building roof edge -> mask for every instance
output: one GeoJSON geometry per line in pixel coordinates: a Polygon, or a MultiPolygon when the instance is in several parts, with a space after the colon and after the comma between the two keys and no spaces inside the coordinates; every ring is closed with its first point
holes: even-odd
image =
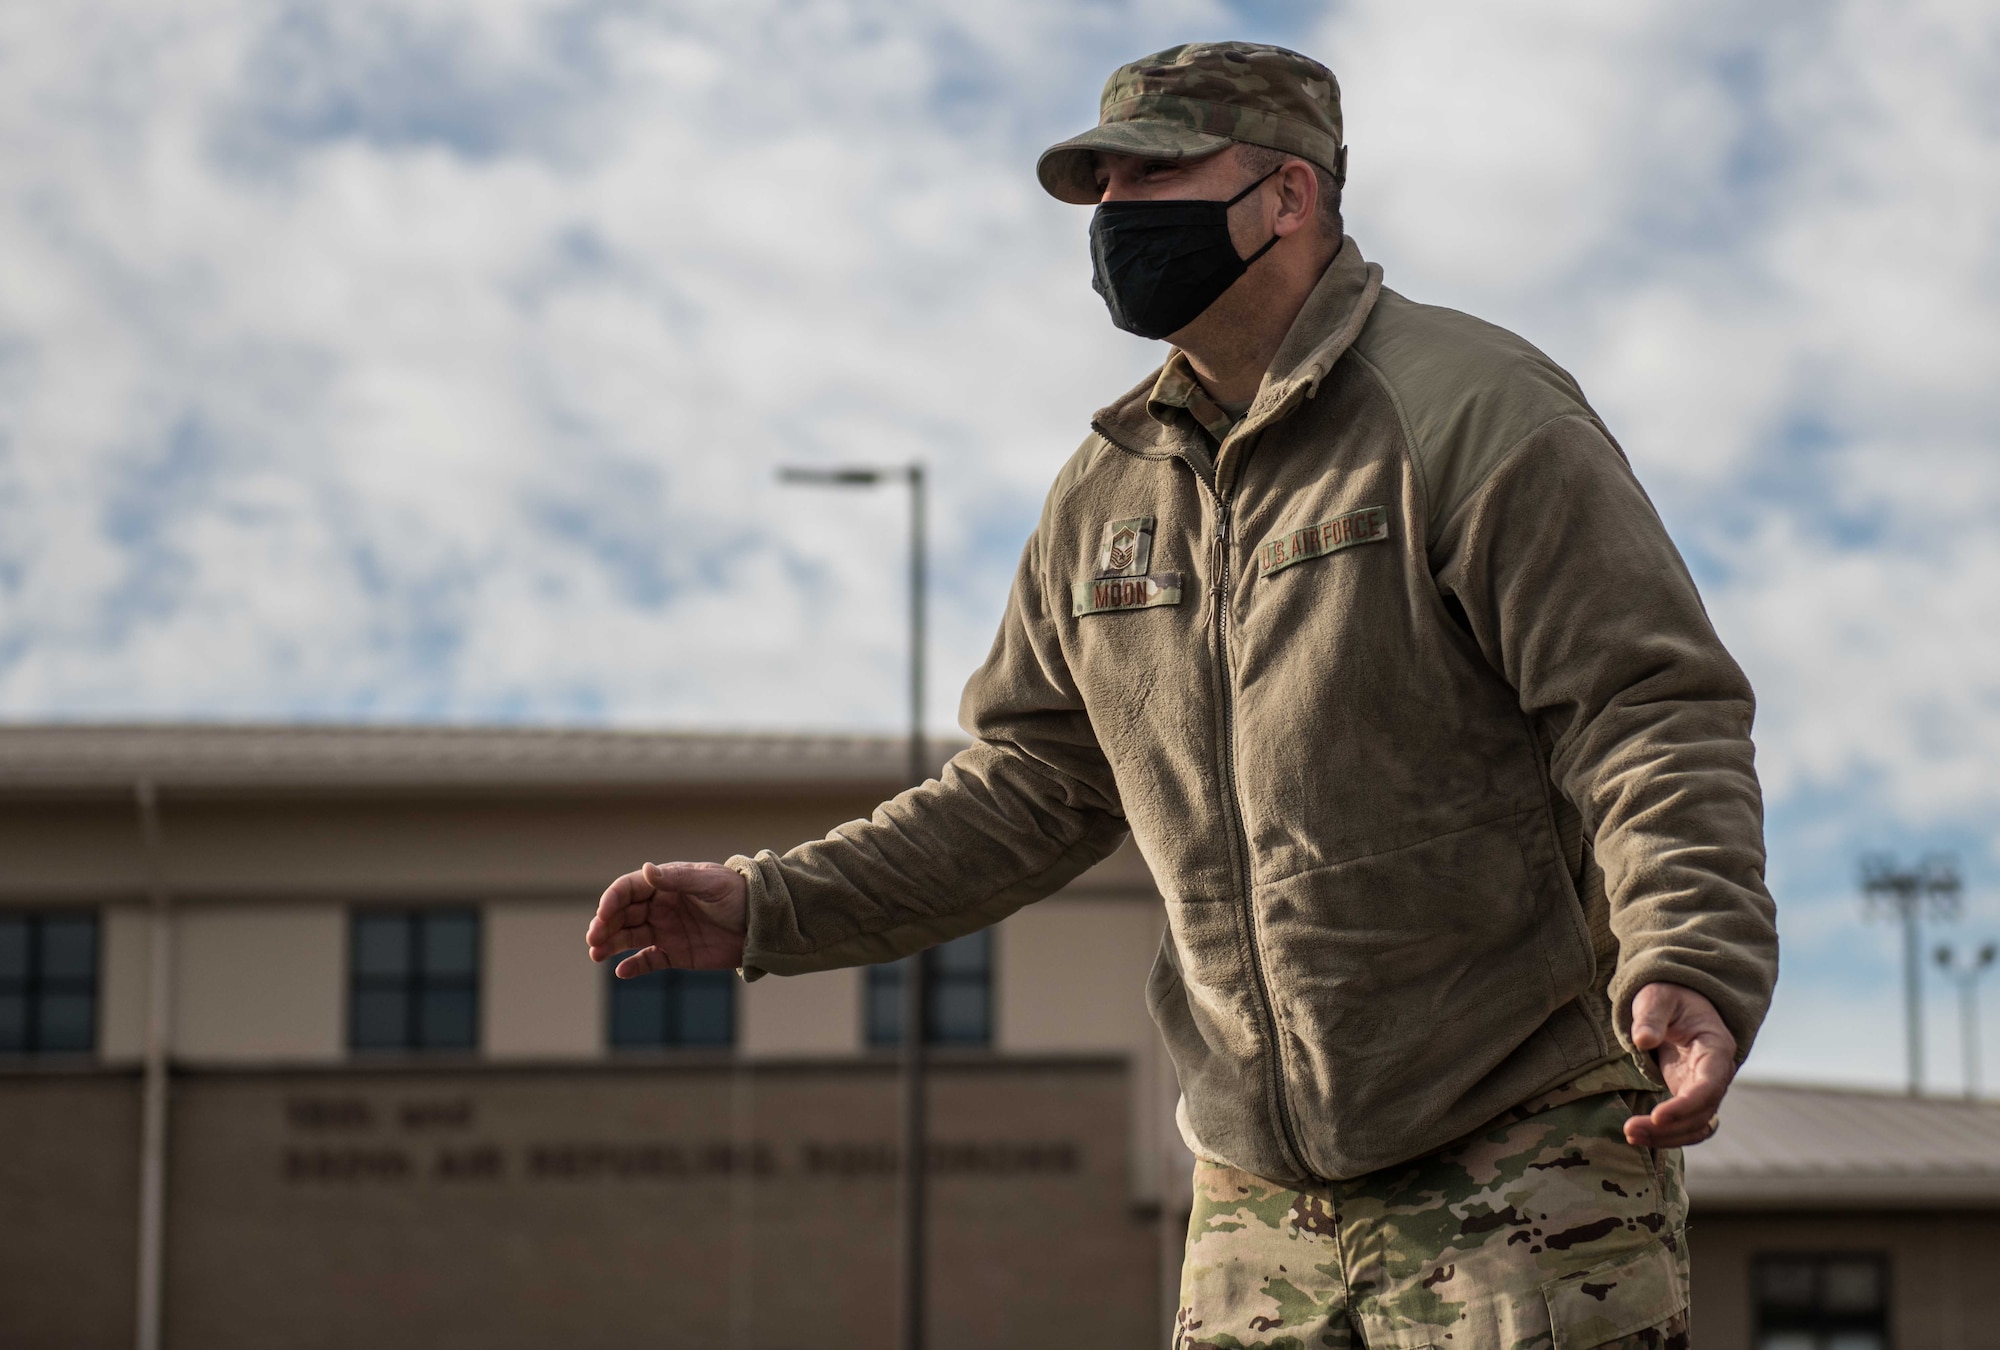
{"type": "MultiPolygon", "coordinates": [[[[157,788],[262,789],[589,787],[704,785],[875,786],[908,778],[908,742],[904,737],[875,735],[509,726],[200,723],[48,724],[0,724],[0,792],[126,788],[143,780],[157,788]]],[[[927,760],[933,773],[966,742],[957,734],[929,741],[927,760]]]]}

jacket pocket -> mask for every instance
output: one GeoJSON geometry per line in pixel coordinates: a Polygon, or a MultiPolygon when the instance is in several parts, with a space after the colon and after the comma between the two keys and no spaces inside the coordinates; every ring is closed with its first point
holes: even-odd
{"type": "MultiPolygon", "coordinates": [[[[1444,1145],[1564,1075],[1604,1058],[1594,1045],[1570,1045],[1549,1019],[1590,984],[1591,955],[1573,925],[1575,903],[1550,866],[1533,866],[1521,840],[1546,818],[1540,804],[1386,851],[1264,882],[1258,888],[1258,917],[1288,1089],[1313,1172],[1330,1177],[1356,1177],[1444,1145]]],[[[1184,948],[1185,973],[1200,999],[1212,1005],[1246,982],[1233,964],[1188,961],[1184,948]]]]}
{"type": "MultiPolygon", "coordinates": [[[[1586,1270],[1549,1281],[1542,1286],[1549,1308],[1555,1350],[1585,1350],[1664,1322],[1688,1308],[1688,1291],[1681,1265],[1663,1243],[1657,1239],[1635,1254],[1617,1257],[1586,1270]]],[[[1684,1242],[1684,1236],[1676,1233],[1675,1242],[1684,1242]]]]}

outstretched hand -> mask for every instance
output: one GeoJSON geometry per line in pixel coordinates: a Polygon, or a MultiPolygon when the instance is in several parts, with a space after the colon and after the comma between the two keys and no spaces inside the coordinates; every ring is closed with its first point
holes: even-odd
{"type": "Polygon", "coordinates": [[[1643,1147],[1671,1148],[1700,1143],[1717,1131],[1712,1125],[1735,1072],[1736,1043],[1713,1004],[1701,994],[1676,984],[1656,983],[1641,988],[1633,1003],[1632,1042],[1640,1051],[1656,1051],[1661,1074],[1673,1094],[1649,1114],[1630,1117],[1623,1128],[1627,1142],[1643,1147]]]}
{"type": "Polygon", "coordinates": [[[734,969],[743,963],[747,922],[747,882],[733,869],[716,863],[647,863],[640,870],[618,877],[604,892],[585,936],[591,960],[601,963],[624,951],[633,952],[614,968],[618,978],[630,978],[673,966],[690,969],[734,969]]]}

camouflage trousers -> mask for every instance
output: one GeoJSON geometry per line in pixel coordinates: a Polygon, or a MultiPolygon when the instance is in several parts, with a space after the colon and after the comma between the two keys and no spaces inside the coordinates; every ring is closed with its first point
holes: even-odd
{"type": "Polygon", "coordinates": [[[1621,1061],[1503,1115],[1479,1132],[1406,1164],[1311,1190],[1290,1190],[1221,1164],[1198,1162],[1174,1350],[1584,1350],[1588,1347],[1686,1350],[1688,1267],[1680,1152],[1639,1149],[1623,1140],[1624,1119],[1657,1101],[1637,1068],[1621,1061]]]}

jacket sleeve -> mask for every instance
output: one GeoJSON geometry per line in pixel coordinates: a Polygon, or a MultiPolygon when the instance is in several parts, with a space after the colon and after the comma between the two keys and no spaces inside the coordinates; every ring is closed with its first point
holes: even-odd
{"type": "MultiPolygon", "coordinates": [[[[1047,605],[1044,564],[1048,511],[1025,550],[991,654],[964,691],[959,719],[975,742],[948,763],[941,776],[882,804],[870,818],[842,825],[825,837],[779,855],[769,850],[728,861],[750,884],[744,977],[798,973],[891,960],[992,924],[1058,889],[1116,849],[1127,831],[1112,775],[1068,670],[1047,605]]],[[[1078,464],[1074,460],[1049,498],[1053,505],[1078,464]]]]}
{"type": "Polygon", "coordinates": [[[1543,729],[1553,781],[1577,809],[1603,877],[1618,958],[1608,986],[1618,1034],[1629,1047],[1632,1001],[1644,985],[1663,981],[1696,990],[1715,1005],[1746,1056],[1769,1005],[1777,973],[1776,914],[1765,884],[1761,794],[1753,765],[1751,688],[1713,630],[1688,571],[1621,452],[1593,419],[1578,414],[1547,421],[1505,454],[1434,532],[1431,557],[1441,587],[1456,597],[1485,656],[1518,691],[1523,711],[1543,729]]]}

